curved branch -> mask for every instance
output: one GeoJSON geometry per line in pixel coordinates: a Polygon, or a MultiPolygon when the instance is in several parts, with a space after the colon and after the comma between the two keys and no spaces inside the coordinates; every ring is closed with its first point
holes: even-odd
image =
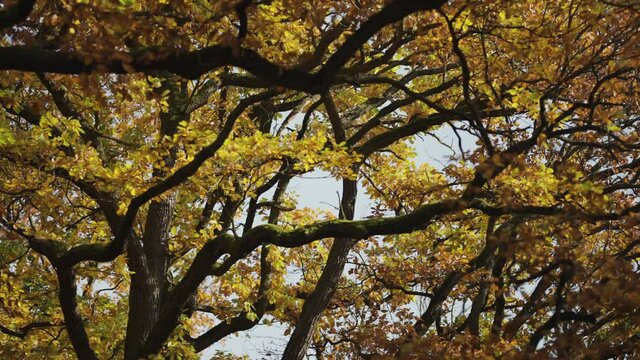
{"type": "MultiPolygon", "coordinates": [[[[184,277],[172,290],[161,310],[162,316],[155,325],[149,336],[149,340],[141,355],[147,355],[157,352],[175,327],[182,310],[189,298],[206,277],[212,275],[219,276],[225,273],[238,261],[263,244],[271,244],[287,248],[299,247],[324,238],[365,239],[372,236],[408,233],[427,228],[436,217],[475,207],[477,203],[462,198],[424,205],[407,214],[388,218],[377,218],[353,221],[349,220],[333,220],[316,223],[290,230],[271,224],[265,224],[253,228],[241,237],[237,238],[229,234],[222,234],[207,242],[198,253],[184,277]],[[229,255],[224,261],[218,262],[225,255],[229,255]]],[[[548,209],[538,209],[545,213],[548,209]]],[[[518,209],[512,209],[517,212],[523,212],[518,209]]]]}
{"type": "Polygon", "coordinates": [[[216,45],[189,52],[176,52],[162,59],[148,61],[149,54],[132,55],[133,60],[129,63],[113,60],[107,64],[100,64],[93,62],[87,65],[79,54],[57,50],[45,49],[39,46],[10,46],[0,48],[0,70],[11,70],[35,72],[49,72],[69,74],[77,74],[95,71],[105,71],[111,73],[128,73],[132,67],[137,72],[152,72],[164,70],[189,78],[194,79],[214,69],[227,65],[239,67],[262,79],[286,88],[320,94],[325,92],[332,84],[336,75],[356,51],[377,32],[384,27],[418,11],[436,9],[444,4],[446,0],[396,0],[371,17],[342,44],[317,74],[293,69],[287,69],[266,59],[253,50],[231,46],[216,45]]]}
{"type": "Polygon", "coordinates": [[[355,221],[343,220],[336,220],[321,222],[291,230],[286,230],[279,226],[270,224],[266,224],[255,227],[239,238],[235,238],[231,235],[223,234],[206,243],[197,255],[181,282],[173,288],[161,310],[162,316],[155,325],[150,334],[148,342],[140,355],[152,354],[157,352],[175,327],[182,309],[191,294],[207,276],[223,274],[239,260],[243,258],[262,244],[271,244],[288,248],[301,246],[317,240],[332,237],[356,239],[363,239],[376,235],[386,235],[413,231],[426,228],[435,217],[439,215],[462,209],[464,204],[456,200],[426,205],[409,214],[391,218],[371,219],[355,221]],[[216,262],[225,254],[231,255],[220,263],[216,262]]]}
{"type": "Polygon", "coordinates": [[[248,107],[257,102],[273,96],[276,92],[271,89],[262,93],[251,96],[241,101],[231,113],[220,133],[214,142],[200,150],[195,156],[193,160],[180,168],[160,182],[145,191],[132,200],[125,215],[120,222],[113,240],[107,244],[84,244],[72,248],[62,257],[61,261],[70,266],[86,260],[99,261],[103,262],[112,260],[123,252],[126,240],[130,233],[139,208],[153,198],[167,191],[180,184],[198,171],[204,162],[215,155],[215,154],[232,132],[235,122],[248,107]]]}
{"type": "Polygon", "coordinates": [[[59,298],[60,304],[65,320],[66,329],[77,356],[81,359],[94,360],[98,359],[95,353],[91,347],[89,341],[81,316],[77,310],[75,277],[72,267],[56,267],[56,272],[59,283],[59,298]]]}
{"type": "Polygon", "coordinates": [[[35,322],[26,325],[17,330],[12,330],[0,324],[0,332],[5,334],[11,336],[23,339],[28,335],[30,331],[41,328],[47,327],[58,326],[49,322],[35,322]]]}

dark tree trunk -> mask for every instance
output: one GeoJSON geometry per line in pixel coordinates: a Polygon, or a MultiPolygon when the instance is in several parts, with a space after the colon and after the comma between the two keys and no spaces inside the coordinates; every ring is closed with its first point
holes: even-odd
{"type": "Polygon", "coordinates": [[[142,257],[143,261],[139,261],[135,271],[131,278],[131,288],[129,302],[129,314],[127,332],[127,338],[125,344],[125,359],[136,359],[139,351],[147,339],[152,327],[158,319],[164,295],[167,289],[167,281],[166,276],[169,263],[168,248],[167,244],[170,228],[172,213],[175,201],[173,196],[160,201],[155,201],[150,204],[142,243],[142,253],[137,255],[142,257]]]}
{"type": "MultiPolygon", "coordinates": [[[[150,202],[148,210],[142,240],[135,237],[128,244],[129,265],[132,271],[129,301],[129,308],[127,332],[125,343],[125,359],[138,359],[153,327],[160,317],[160,310],[165,296],[169,289],[167,274],[170,264],[170,254],[168,248],[168,241],[176,198],[176,194],[170,194],[150,202]]],[[[185,82],[174,77],[164,78],[160,91],[169,90],[169,110],[160,114],[160,131],[161,137],[174,135],[180,122],[189,118],[185,111],[188,103],[188,91],[185,82]]],[[[163,179],[167,174],[166,168],[174,167],[176,149],[171,149],[168,155],[164,157],[165,169],[158,169],[154,171],[154,177],[163,179]]]]}

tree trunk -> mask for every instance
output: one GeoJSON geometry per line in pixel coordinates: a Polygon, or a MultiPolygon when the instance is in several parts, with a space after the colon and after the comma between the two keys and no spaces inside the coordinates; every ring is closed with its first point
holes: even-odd
{"type": "MultiPolygon", "coordinates": [[[[125,359],[138,359],[141,350],[144,346],[153,327],[159,318],[161,306],[168,289],[167,271],[170,265],[170,254],[168,248],[168,240],[170,233],[172,214],[177,199],[174,193],[150,202],[142,240],[135,238],[129,242],[128,247],[129,264],[132,270],[129,303],[127,334],[125,342],[125,359]]],[[[160,129],[161,139],[165,136],[171,136],[175,134],[180,121],[187,120],[188,116],[185,112],[188,101],[188,91],[185,82],[175,77],[170,76],[162,80],[162,85],[157,91],[169,90],[168,111],[160,113],[160,129]]],[[[174,167],[176,150],[173,148],[163,160],[167,168],[174,167]]],[[[153,174],[155,178],[164,178],[168,173],[163,169],[156,169],[153,174]]]]}
{"type": "Polygon", "coordinates": [[[142,253],[138,255],[143,259],[134,271],[131,278],[131,285],[129,303],[129,314],[127,330],[127,338],[125,344],[125,359],[136,359],[139,351],[147,339],[152,327],[158,319],[164,295],[168,287],[166,276],[169,264],[169,258],[167,250],[167,243],[170,229],[172,213],[176,198],[172,197],[159,201],[155,201],[150,204],[142,243],[142,253]]]}

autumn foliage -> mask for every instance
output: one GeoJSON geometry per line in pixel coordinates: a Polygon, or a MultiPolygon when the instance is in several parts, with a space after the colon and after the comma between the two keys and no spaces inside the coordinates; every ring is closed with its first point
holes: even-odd
{"type": "Polygon", "coordinates": [[[256,328],[272,327],[276,338],[265,357],[347,359],[635,358],[640,356],[640,157],[640,4],[635,0],[326,0],[198,0],[6,0],[0,8],[0,359],[197,359],[213,345],[216,358],[234,359],[224,340],[256,328]],[[310,175],[336,178],[340,191],[320,195],[336,209],[320,204],[300,206],[310,188],[302,184],[310,175]]]}

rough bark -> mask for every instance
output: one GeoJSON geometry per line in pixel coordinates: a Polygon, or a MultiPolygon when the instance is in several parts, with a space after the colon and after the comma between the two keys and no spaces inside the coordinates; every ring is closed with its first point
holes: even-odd
{"type": "Polygon", "coordinates": [[[136,359],[141,347],[147,339],[153,325],[158,320],[163,299],[167,289],[167,271],[169,263],[169,257],[167,240],[169,235],[172,213],[176,197],[171,196],[167,200],[155,201],[150,204],[146,222],[144,236],[142,240],[144,261],[144,266],[134,273],[131,278],[131,287],[129,299],[129,315],[127,329],[127,336],[125,344],[125,359],[136,359]]]}
{"type": "MultiPolygon", "coordinates": [[[[129,242],[129,264],[133,271],[131,278],[127,332],[125,343],[125,359],[138,359],[141,350],[148,338],[153,326],[160,317],[160,310],[165,296],[168,290],[167,272],[170,264],[170,254],[168,248],[168,240],[176,197],[174,193],[152,201],[149,206],[142,239],[135,238],[129,242]]],[[[169,90],[169,110],[160,114],[160,135],[165,136],[173,136],[176,132],[178,123],[188,117],[185,111],[187,107],[188,95],[185,82],[171,76],[163,80],[163,85],[160,90],[169,90]]],[[[174,167],[175,159],[175,148],[163,159],[168,168],[174,167]]],[[[166,176],[166,170],[156,170],[153,176],[157,178],[162,178],[166,176]]]]}

